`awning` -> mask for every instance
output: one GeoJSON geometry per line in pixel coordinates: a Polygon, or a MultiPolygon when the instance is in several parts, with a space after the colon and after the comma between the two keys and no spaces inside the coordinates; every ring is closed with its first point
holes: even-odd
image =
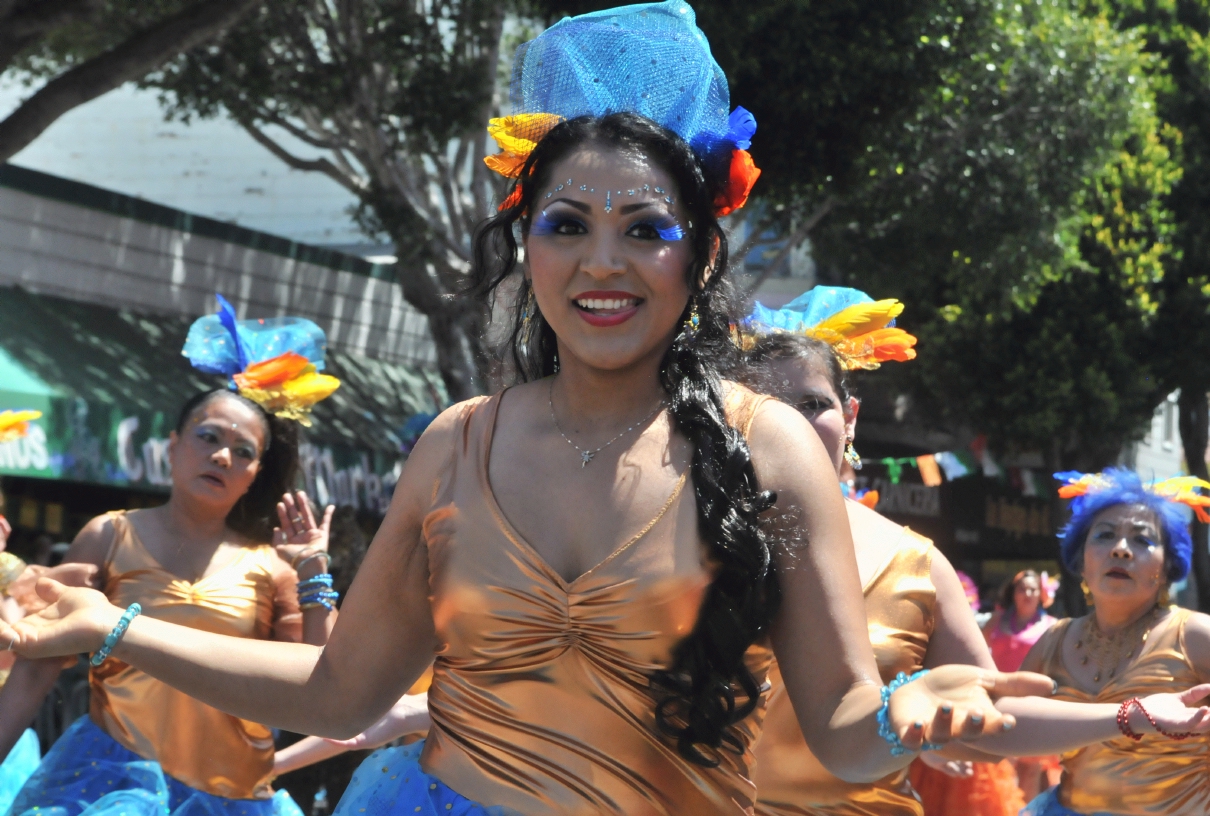
{"type": "MultiPolygon", "coordinates": [[[[179,353],[192,320],[181,317],[143,314],[39,295],[14,287],[0,287],[0,409],[35,409],[44,412],[25,439],[0,444],[0,474],[130,487],[164,491],[170,483],[166,454],[167,438],[182,404],[196,392],[221,386],[219,379],[196,372],[179,353]]],[[[319,501],[384,512],[398,472],[402,426],[412,415],[437,411],[444,400],[444,390],[437,373],[329,351],[327,371],[343,380],[341,389],[314,409],[314,427],[303,430],[302,467],[307,490],[319,501]]]]}

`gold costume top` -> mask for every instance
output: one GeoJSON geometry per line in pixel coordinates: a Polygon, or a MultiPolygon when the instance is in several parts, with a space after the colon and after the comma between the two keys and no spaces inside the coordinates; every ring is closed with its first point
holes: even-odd
{"type": "MultiPolygon", "coordinates": [[[[265,798],[273,795],[269,783],[275,751],[269,728],[225,714],[112,657],[90,671],[90,715],[96,724],[123,746],[145,758],[159,762],[166,774],[198,790],[229,798],[265,798]]],[[[269,545],[243,548],[228,565],[192,584],[166,571],[143,546],[124,512],[110,514],[116,535],[101,574],[102,590],[113,604],[123,607],[140,602],[144,615],[191,628],[236,637],[269,639],[283,619],[298,617],[297,596],[289,575],[274,576],[275,550],[269,545]]]]}
{"type": "MultiPolygon", "coordinates": [[[[876,782],[864,784],[848,783],[830,774],[811,753],[802,734],[790,700],[775,664],[770,673],[772,684],[763,736],[757,744],[754,780],[760,797],[755,812],[761,816],[823,816],[923,816],[923,808],[908,782],[908,767],[876,782]]],[[[887,684],[900,671],[910,674],[921,669],[933,630],[936,593],[931,577],[931,563],[934,550],[932,543],[905,527],[894,549],[866,584],[864,593],[871,640],[882,681],[887,684]]]]}
{"type": "MultiPolygon", "coordinates": [[[[1121,816],[1205,816],[1210,813],[1210,742],[1201,737],[1177,742],[1158,734],[1146,733],[1138,743],[1123,736],[1061,755],[1063,774],[1059,789],[1059,801],[1070,809],[1087,814],[1106,812],[1121,816]]],[[[1192,612],[1178,607],[1154,627],[1140,655],[1097,693],[1089,693],[1076,682],[1064,664],[1060,646],[1073,620],[1065,618],[1048,631],[1036,645],[1043,659],[1039,671],[1058,681],[1060,689],[1056,699],[1081,702],[1114,703],[1155,693],[1183,691],[1206,680],[1191,665],[1184,647],[1184,627],[1192,612]]]]}
{"type": "MultiPolygon", "coordinates": [[[[602,562],[568,583],[527,544],[500,511],[488,480],[488,457],[501,396],[462,403],[459,432],[423,523],[423,538],[428,550],[432,612],[439,643],[428,701],[433,722],[421,758],[421,767],[460,794],[485,805],[503,806],[529,816],[552,814],[749,814],[756,794],[747,773],[762,711],[749,716],[735,729],[745,752],[721,751],[719,767],[705,768],[680,756],[673,741],[658,734],[654,713],[657,700],[648,683],[652,671],[670,665],[673,648],[694,626],[710,576],[696,527],[692,490],[683,491],[684,475],[657,517],[602,562]]],[[[764,398],[734,386],[728,397],[728,422],[745,432],[764,398]]],[[[772,652],[765,644],[751,647],[747,663],[762,684],[772,652]]]]}

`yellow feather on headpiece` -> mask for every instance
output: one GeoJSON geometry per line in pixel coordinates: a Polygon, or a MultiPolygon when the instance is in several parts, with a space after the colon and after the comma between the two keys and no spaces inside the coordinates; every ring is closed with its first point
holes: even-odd
{"type": "Polygon", "coordinates": [[[564,118],[560,116],[546,113],[527,113],[489,119],[488,133],[496,142],[502,153],[485,157],[484,162],[492,170],[507,178],[516,178],[539,141],[564,118]]]}
{"type": "Polygon", "coordinates": [[[824,341],[833,347],[843,367],[847,370],[864,369],[872,371],[888,360],[905,361],[916,358],[914,347],[918,339],[902,329],[886,326],[903,312],[905,305],[894,298],[874,302],[854,304],[827,318],[815,326],[804,330],[804,334],[824,341]]]}
{"type": "Polygon", "coordinates": [[[28,432],[30,422],[41,417],[43,412],[35,410],[5,410],[0,412],[0,443],[13,441],[24,437],[28,432]]]}
{"type": "Polygon", "coordinates": [[[890,325],[904,310],[904,304],[893,298],[874,301],[858,290],[841,287],[817,286],[780,309],[772,310],[759,303],[754,304],[752,314],[738,325],[732,327],[733,340],[744,350],[752,349],[760,336],[781,332],[805,335],[823,341],[832,347],[844,370],[875,369],[887,361],[907,361],[915,358],[917,338],[904,330],[890,325]]]}
{"type": "Polygon", "coordinates": [[[844,309],[817,324],[814,328],[820,331],[832,331],[846,338],[852,338],[884,327],[903,312],[905,306],[896,299],[885,299],[876,302],[855,304],[844,309]]]}
{"type": "Polygon", "coordinates": [[[1210,504],[1210,496],[1199,494],[1197,490],[1210,490],[1210,482],[1193,476],[1183,476],[1166,479],[1151,486],[1150,491],[1156,494],[1190,507],[1201,522],[1210,524],[1210,514],[1206,509],[1210,504]]]}

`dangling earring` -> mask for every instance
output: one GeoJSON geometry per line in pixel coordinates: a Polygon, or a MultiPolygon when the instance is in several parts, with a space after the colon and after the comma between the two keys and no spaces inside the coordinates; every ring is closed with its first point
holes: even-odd
{"type": "Polygon", "coordinates": [[[853,445],[853,437],[846,437],[846,445],[843,456],[844,460],[851,466],[854,471],[858,471],[862,469],[863,465],[861,458],[853,445]]]}
{"type": "Polygon", "coordinates": [[[696,296],[690,299],[690,313],[684,322],[682,331],[687,339],[693,339],[699,331],[701,322],[697,307],[696,296]]]}
{"type": "Polygon", "coordinates": [[[530,342],[532,330],[533,316],[537,309],[536,300],[532,286],[527,285],[527,295],[525,305],[523,309],[521,323],[521,342],[523,347],[528,348],[530,342]]]}
{"type": "Polygon", "coordinates": [[[1166,583],[1161,589],[1158,595],[1157,602],[1157,606],[1162,609],[1166,609],[1171,606],[1171,601],[1169,587],[1166,583]]]}
{"type": "Polygon", "coordinates": [[[1093,596],[1085,580],[1081,579],[1080,586],[1085,602],[1088,607],[1094,607],[1094,601],[1093,596]]]}

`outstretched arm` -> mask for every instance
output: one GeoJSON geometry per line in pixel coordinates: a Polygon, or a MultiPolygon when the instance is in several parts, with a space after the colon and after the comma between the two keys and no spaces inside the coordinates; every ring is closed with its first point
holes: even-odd
{"type": "MultiPolygon", "coordinates": [[[[58,657],[40,660],[17,659],[6,682],[0,690],[0,760],[6,757],[35,716],[65,666],[74,665],[75,660],[58,657]]],[[[29,591],[37,573],[44,573],[73,586],[88,587],[97,585],[99,570],[103,565],[114,535],[112,522],[105,516],[98,516],[89,521],[77,535],[62,564],[49,570],[40,566],[28,567],[10,588],[28,602],[33,601],[40,605],[41,601],[29,591]]],[[[23,619],[27,611],[14,597],[4,597],[5,601],[12,604],[11,618],[0,615],[0,621],[13,625],[23,619]]],[[[0,639],[6,647],[12,639],[11,635],[0,639]]]]}
{"type": "MultiPolygon", "coordinates": [[[[435,639],[428,597],[427,554],[420,531],[434,482],[439,478],[454,442],[455,407],[436,420],[415,448],[398,483],[392,503],[349,593],[328,643],[323,647],[227,637],[178,626],[144,616],[136,617],[113,655],[201,701],[240,717],[306,734],[346,739],[360,733],[388,710],[432,661],[435,639]]],[[[39,589],[57,603],[11,628],[0,624],[0,638],[18,637],[17,652],[34,657],[96,650],[123,613],[89,590],[67,589],[46,581],[39,589]]]]}
{"type": "MultiPolygon", "coordinates": [[[[750,443],[760,485],[778,494],[766,530],[779,542],[775,557],[783,602],[772,630],[772,639],[786,687],[808,745],[828,770],[846,781],[873,781],[907,764],[912,754],[892,756],[886,741],[879,736],[876,715],[881,706],[881,684],[869,639],[865,610],[846,512],[832,465],[814,431],[798,413],[781,404],[767,403],[753,423],[750,443]]],[[[1015,677],[970,666],[948,666],[898,690],[891,698],[890,714],[893,731],[908,745],[967,737],[1002,728],[1005,720],[990,702],[989,692],[1036,693],[1035,688],[1050,688],[1044,678],[1015,677]]]]}

